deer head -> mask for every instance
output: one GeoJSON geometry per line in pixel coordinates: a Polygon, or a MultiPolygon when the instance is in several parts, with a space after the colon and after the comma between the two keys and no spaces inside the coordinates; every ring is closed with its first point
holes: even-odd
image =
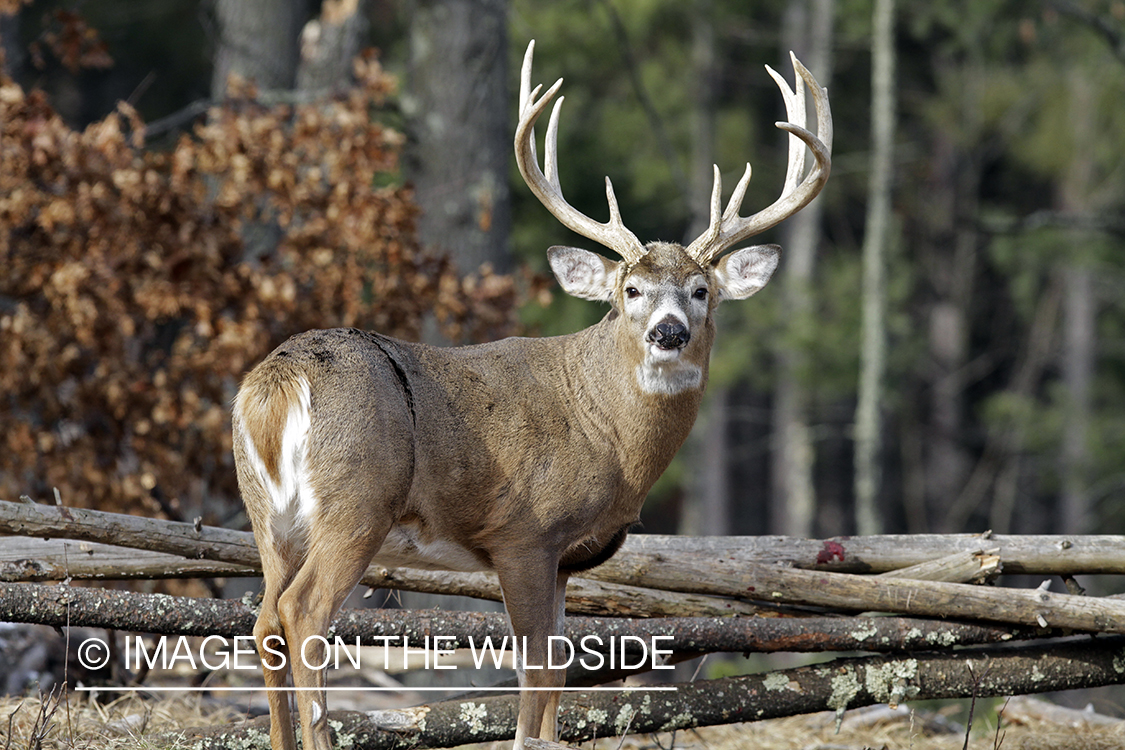
{"type": "Polygon", "coordinates": [[[619,262],[580,248],[554,247],[548,251],[550,265],[563,290],[574,296],[609,303],[629,333],[638,362],[635,375],[646,392],[671,394],[701,385],[713,337],[712,311],[722,299],[745,299],[766,285],[778,265],[781,249],[775,245],[749,246],[724,255],[729,248],[770,228],[802,209],[820,192],[829,177],[832,125],[826,90],[820,87],[806,68],[793,56],[797,85],[793,90],[772,68],[766,67],[782,92],[790,122],[779,122],[776,126],[790,133],[788,169],[781,196],[770,206],[747,218],[738,215],[752,174],[749,162],[724,211],[721,206],[722,178],[715,165],[709,228],[688,246],[658,242],[643,245],[623,223],[610,179],[605,180],[610,219],[602,224],[574,209],[563,197],[558,174],[557,143],[559,116],[563,97],[559,97],[551,113],[546,136],[544,168],[539,168],[534,133],[535,124],[560,89],[561,78],[540,97],[541,85],[531,89],[531,72],[535,41],[530,42],[522,66],[519,106],[520,118],[515,137],[516,162],[527,185],[549,211],[565,226],[613,251],[623,259],[619,262]],[[806,129],[805,84],[813,93],[817,117],[817,135],[806,129]],[[807,145],[814,157],[813,169],[801,180],[805,160],[802,145],[807,145]]]}

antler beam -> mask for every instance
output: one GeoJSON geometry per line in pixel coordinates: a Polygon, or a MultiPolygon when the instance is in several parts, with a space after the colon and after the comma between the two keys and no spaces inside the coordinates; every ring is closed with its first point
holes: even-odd
{"type": "Polygon", "coordinates": [[[559,97],[550,116],[545,142],[544,170],[540,170],[535,146],[534,125],[561,87],[562,78],[557,81],[537,100],[542,85],[538,85],[532,90],[530,86],[534,39],[526,50],[522,68],[519,107],[519,122],[515,136],[515,153],[518,166],[527,185],[551,214],[569,229],[614,251],[629,263],[637,262],[645,253],[645,249],[636,236],[624,226],[610,179],[606,176],[606,191],[611,217],[607,223],[597,222],[572,207],[563,197],[557,169],[557,136],[560,107],[565,97],[559,97]]]}
{"type": "Polygon", "coordinates": [[[749,217],[738,216],[753,171],[749,162],[724,211],[720,214],[722,185],[719,167],[715,165],[709,228],[688,247],[687,252],[702,265],[709,264],[726,250],[748,238],[769,229],[799,211],[815,198],[827,181],[830,172],[833,129],[827,90],[819,86],[812,74],[790,53],[796,75],[795,90],[790,88],[781,76],[768,66],[767,70],[777,83],[785,101],[789,122],[777,122],[777,127],[790,133],[787,175],[781,196],[770,206],[749,217]],[[806,122],[804,84],[810,86],[817,115],[817,131],[815,135],[806,129],[806,122]],[[815,164],[803,181],[798,182],[805,161],[802,144],[806,145],[814,156],[815,164]]]}

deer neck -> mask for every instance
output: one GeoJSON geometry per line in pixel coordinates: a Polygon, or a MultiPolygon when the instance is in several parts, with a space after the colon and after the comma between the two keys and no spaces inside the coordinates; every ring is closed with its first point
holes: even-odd
{"type": "Polygon", "coordinates": [[[573,405],[587,417],[584,421],[602,432],[604,438],[620,455],[622,465],[646,491],[665,469],[690,432],[696,418],[707,382],[710,340],[702,341],[694,363],[701,369],[698,384],[673,393],[655,392],[644,387],[637,370],[643,359],[638,347],[629,340],[618,316],[612,312],[596,325],[573,335],[573,349],[566,359],[568,377],[573,387],[573,405]]]}

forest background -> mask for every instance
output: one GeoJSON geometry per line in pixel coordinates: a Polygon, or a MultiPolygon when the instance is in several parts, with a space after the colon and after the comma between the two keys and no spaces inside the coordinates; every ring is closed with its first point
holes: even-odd
{"type": "Polygon", "coordinates": [[[764,63],[793,80],[787,52],[793,49],[830,91],[836,130],[832,179],[813,207],[757,240],[784,246],[782,268],[772,284],[750,302],[722,305],[707,404],[690,441],[643,509],[643,532],[830,536],[876,532],[1121,533],[1125,525],[1125,60],[1125,1],[667,0],[135,0],[97,3],[0,1],[4,69],[0,104],[0,496],[50,498],[55,487],[65,503],[243,527],[229,447],[229,405],[240,375],[288,335],[307,328],[354,324],[412,338],[470,342],[515,331],[543,335],[578,330],[605,310],[549,291],[544,251],[552,244],[590,245],[561,228],[523,187],[510,154],[519,60],[529,38],[537,39],[535,81],[567,80],[560,138],[561,182],[570,202],[595,219],[605,217],[603,175],[613,178],[626,223],[643,241],[691,239],[704,221],[711,163],[720,165],[729,192],[747,160],[756,168],[744,211],[765,207],[779,193],[785,160],[784,109],[764,63]],[[856,435],[866,407],[876,429],[856,435]]]}

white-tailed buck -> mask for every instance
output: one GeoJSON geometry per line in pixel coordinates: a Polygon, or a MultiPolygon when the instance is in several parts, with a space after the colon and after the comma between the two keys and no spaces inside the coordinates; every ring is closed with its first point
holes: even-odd
{"type": "MultiPolygon", "coordinates": [[[[832,128],[827,93],[794,57],[795,92],[773,71],[788,111],[789,161],[782,195],[774,204],[747,219],[738,215],[751,173],[749,165],[722,212],[720,175],[716,166],[708,229],[687,247],[657,241],[644,246],[624,225],[608,178],[609,221],[601,224],[575,210],[563,198],[557,172],[558,99],[547,128],[544,171],[537,162],[533,127],[562,84],[530,90],[533,42],[524,59],[515,150],[520,171],[533,193],[562,224],[620,255],[620,262],[578,248],[552,247],[547,254],[559,284],[571,295],[610,304],[602,321],[575,334],[541,339],[513,338],[476,346],[437,348],[350,329],[310,331],[286,340],[245,378],[235,402],[233,426],[238,479],[259,548],[265,580],[264,600],[254,633],[266,667],[279,666],[282,653],[293,675],[305,749],[329,747],[324,671],[306,667],[324,661],[318,639],[369,564],[498,573],[512,632],[527,644],[524,664],[544,665],[550,636],[561,633],[567,576],[612,557],[639,516],[644,498],[692,429],[707,381],[714,331],[713,312],[721,300],[746,298],[763,287],[779,263],[778,246],[755,246],[722,253],[800,210],[820,192],[829,174],[832,128]],[[805,128],[805,83],[811,88],[817,116],[816,136],[805,128]],[[804,145],[815,159],[806,177],[804,145]]],[[[521,690],[515,747],[530,737],[555,738],[558,690],[521,690]]],[[[284,669],[265,668],[274,749],[295,747],[284,669]]],[[[519,673],[521,688],[562,688],[564,670],[536,669],[519,673]]]]}

